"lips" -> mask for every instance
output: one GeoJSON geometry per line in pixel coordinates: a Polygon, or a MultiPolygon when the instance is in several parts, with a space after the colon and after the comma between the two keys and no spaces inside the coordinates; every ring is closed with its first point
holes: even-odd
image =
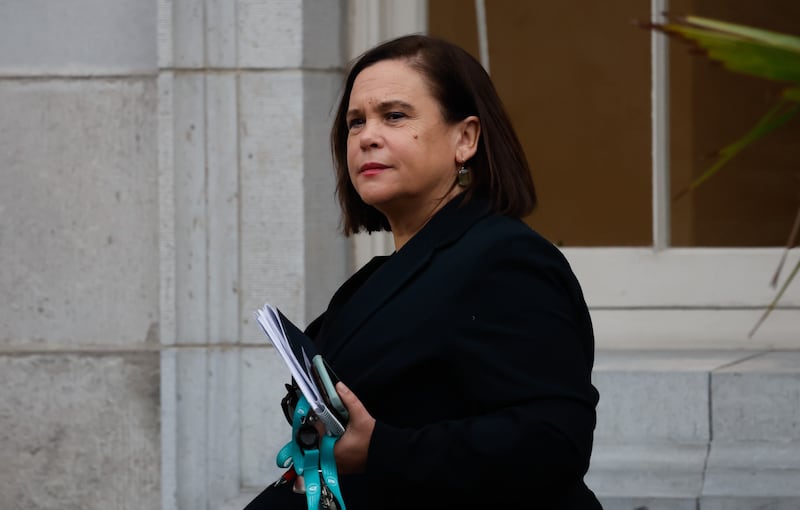
{"type": "Polygon", "coordinates": [[[368,162],[361,166],[359,170],[359,174],[371,175],[376,174],[389,167],[383,164],[375,162],[368,162]]]}

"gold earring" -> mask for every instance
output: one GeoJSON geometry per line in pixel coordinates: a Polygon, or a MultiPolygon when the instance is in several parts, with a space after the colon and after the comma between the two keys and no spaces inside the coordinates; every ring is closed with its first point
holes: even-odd
{"type": "Polygon", "coordinates": [[[461,165],[457,172],[457,184],[461,187],[466,187],[470,185],[472,180],[471,172],[469,168],[467,168],[465,164],[461,162],[461,165]]]}

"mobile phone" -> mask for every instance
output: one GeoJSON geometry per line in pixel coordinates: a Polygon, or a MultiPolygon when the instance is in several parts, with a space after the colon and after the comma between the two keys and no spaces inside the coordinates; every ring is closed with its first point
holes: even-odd
{"type": "Polygon", "coordinates": [[[312,370],[326,407],[330,410],[343,425],[349,420],[349,413],[344,405],[335,389],[335,384],[340,380],[322,356],[318,354],[312,358],[312,370]]]}

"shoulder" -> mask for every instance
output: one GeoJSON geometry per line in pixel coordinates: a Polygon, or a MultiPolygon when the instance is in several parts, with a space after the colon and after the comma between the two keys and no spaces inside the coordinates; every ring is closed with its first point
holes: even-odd
{"type": "Polygon", "coordinates": [[[497,214],[490,214],[475,224],[464,236],[464,243],[479,252],[484,252],[493,258],[531,258],[543,263],[548,262],[555,265],[569,267],[567,260],[559,248],[548,239],[521,220],[497,214]]]}
{"type": "Polygon", "coordinates": [[[520,331],[544,331],[556,337],[566,338],[570,335],[576,335],[582,339],[581,344],[587,360],[593,360],[593,335],[590,316],[581,286],[568,261],[559,248],[524,222],[506,216],[490,215],[474,225],[464,236],[460,254],[470,261],[470,270],[464,269],[458,274],[465,275],[457,284],[464,295],[458,302],[479,305],[484,317],[495,317],[507,327],[515,326],[520,331]]]}
{"type": "Polygon", "coordinates": [[[471,261],[475,271],[473,277],[479,281],[484,281],[488,285],[503,282],[506,287],[527,287],[532,292],[542,292],[547,288],[556,293],[566,293],[579,302],[583,301],[581,286],[566,257],[558,247],[523,221],[514,218],[493,214],[484,218],[465,233],[457,250],[461,256],[471,261]]]}

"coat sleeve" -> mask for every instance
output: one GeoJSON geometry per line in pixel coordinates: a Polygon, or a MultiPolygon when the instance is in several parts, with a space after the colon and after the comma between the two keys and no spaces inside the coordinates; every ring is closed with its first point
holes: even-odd
{"type": "Polygon", "coordinates": [[[482,253],[479,268],[464,282],[452,307],[459,309],[448,343],[456,377],[473,411],[461,417],[413,428],[401,428],[378,421],[371,440],[366,471],[371,485],[398,484],[408,489],[443,491],[466,498],[485,490],[486,484],[503,484],[511,480],[525,480],[526,490],[558,490],[579,484],[589,465],[598,394],[590,382],[593,359],[593,338],[590,318],[578,283],[560,251],[538,236],[517,236],[482,253]]]}

